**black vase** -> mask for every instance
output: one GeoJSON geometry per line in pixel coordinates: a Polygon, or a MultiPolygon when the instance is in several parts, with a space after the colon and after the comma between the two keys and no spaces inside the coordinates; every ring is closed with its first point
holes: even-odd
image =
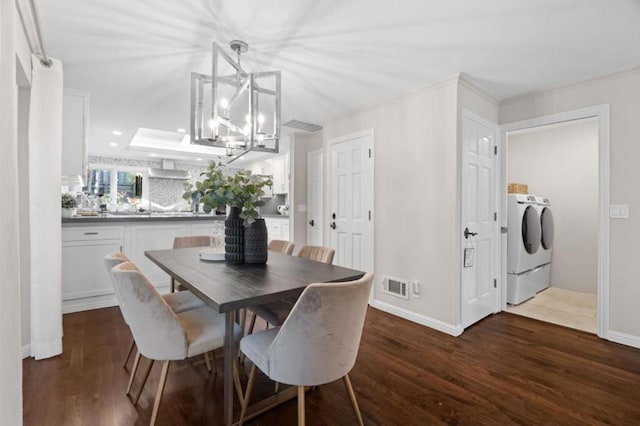
{"type": "Polygon", "coordinates": [[[258,219],[245,229],[244,238],[245,242],[244,249],[244,257],[245,263],[254,264],[264,264],[267,262],[268,254],[268,234],[266,225],[264,219],[258,219]]]}
{"type": "Polygon", "coordinates": [[[225,261],[233,263],[240,263],[244,262],[244,233],[245,229],[243,221],[240,217],[240,209],[236,207],[232,207],[226,220],[225,221],[225,261]]]}

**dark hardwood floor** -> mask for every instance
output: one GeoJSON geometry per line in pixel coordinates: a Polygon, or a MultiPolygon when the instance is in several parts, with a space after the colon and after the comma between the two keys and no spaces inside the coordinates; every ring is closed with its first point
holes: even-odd
{"type": "MultiPolygon", "coordinates": [[[[640,350],[607,342],[589,334],[505,313],[489,317],[467,330],[462,336],[455,338],[370,308],[367,318],[358,359],[351,378],[366,425],[503,424],[553,424],[564,425],[595,424],[640,425],[640,350]]],[[[24,360],[24,425],[148,425],[160,367],[155,365],[137,408],[124,395],[129,371],[121,367],[130,337],[117,307],[64,316],[64,355],[44,361],[24,360]]],[[[171,367],[159,415],[158,425],[222,424],[222,377],[209,376],[202,360],[177,362],[171,367]]],[[[339,381],[307,393],[307,423],[313,425],[351,425],[356,423],[343,383],[339,381]]],[[[254,420],[253,425],[295,425],[297,416],[296,401],[291,401],[254,420]]],[[[256,386],[256,397],[273,391],[272,383],[261,377],[256,386]]],[[[222,371],[222,360],[218,354],[217,367],[222,371]]]]}

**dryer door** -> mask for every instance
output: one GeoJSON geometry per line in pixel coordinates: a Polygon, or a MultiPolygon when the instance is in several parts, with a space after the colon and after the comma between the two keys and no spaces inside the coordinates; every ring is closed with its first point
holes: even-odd
{"type": "Polygon", "coordinates": [[[522,220],[522,241],[526,251],[530,254],[536,253],[540,245],[541,239],[541,233],[540,218],[534,206],[530,205],[525,208],[522,220]]]}
{"type": "Polygon", "coordinates": [[[540,217],[541,227],[541,241],[542,247],[546,250],[551,249],[554,241],[554,221],[552,212],[550,208],[546,207],[541,211],[540,217]]]}

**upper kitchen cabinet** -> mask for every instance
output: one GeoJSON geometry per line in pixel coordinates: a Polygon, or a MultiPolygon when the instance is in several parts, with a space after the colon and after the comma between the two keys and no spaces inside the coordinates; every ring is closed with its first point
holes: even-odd
{"type": "Polygon", "coordinates": [[[62,163],[61,172],[63,176],[74,178],[86,175],[87,148],[88,136],[89,93],[71,89],[64,89],[63,102],[63,127],[62,150],[62,163]]]}
{"type": "Polygon", "coordinates": [[[288,194],[289,190],[289,153],[274,157],[272,161],[273,161],[273,194],[288,194]]]}

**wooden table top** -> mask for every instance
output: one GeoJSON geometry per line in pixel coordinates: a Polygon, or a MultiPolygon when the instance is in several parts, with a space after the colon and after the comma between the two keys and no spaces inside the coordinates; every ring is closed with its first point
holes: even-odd
{"type": "Polygon", "coordinates": [[[355,280],[363,276],[364,272],[269,251],[267,265],[234,264],[225,262],[202,261],[199,257],[200,248],[187,248],[185,249],[175,249],[146,251],[145,255],[163,270],[220,312],[227,312],[292,296],[298,296],[310,283],[339,282],[355,280]]]}

